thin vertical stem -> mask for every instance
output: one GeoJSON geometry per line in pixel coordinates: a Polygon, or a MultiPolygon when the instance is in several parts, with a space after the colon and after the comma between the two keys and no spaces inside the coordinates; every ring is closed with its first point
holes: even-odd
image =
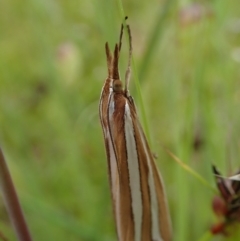
{"type": "Polygon", "coordinates": [[[16,233],[16,235],[19,241],[32,241],[25,219],[18,199],[17,194],[15,190],[14,185],[12,180],[2,151],[0,147],[0,186],[2,193],[4,202],[9,216],[16,233]]]}
{"type": "Polygon", "coordinates": [[[150,66],[151,60],[158,43],[159,43],[159,39],[164,27],[165,19],[167,17],[170,10],[170,8],[175,1],[173,0],[166,0],[163,5],[160,5],[160,13],[159,13],[154,26],[152,30],[147,44],[146,45],[147,47],[141,64],[140,65],[139,77],[141,82],[145,77],[146,77],[150,66]]]}

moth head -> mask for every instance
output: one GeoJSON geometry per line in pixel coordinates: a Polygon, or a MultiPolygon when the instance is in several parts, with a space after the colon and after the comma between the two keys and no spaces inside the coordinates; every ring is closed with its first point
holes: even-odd
{"type": "MultiPolygon", "coordinates": [[[[119,56],[122,44],[122,39],[124,26],[122,23],[120,32],[119,43],[114,45],[116,46],[115,47],[113,53],[111,53],[108,43],[105,44],[105,49],[107,58],[108,74],[108,80],[113,80],[112,86],[111,86],[114,92],[117,93],[125,93],[125,95],[129,96],[128,86],[130,78],[131,71],[130,64],[131,66],[132,47],[131,38],[131,34],[129,25],[126,25],[129,37],[129,53],[128,66],[125,75],[125,86],[123,91],[123,88],[122,83],[120,80],[119,70],[118,68],[119,60],[119,56]]],[[[127,18],[126,16],[125,21],[127,18]]]]}
{"type": "Polygon", "coordinates": [[[113,81],[113,91],[117,93],[121,93],[123,90],[122,86],[122,82],[118,79],[117,79],[113,81]]]}

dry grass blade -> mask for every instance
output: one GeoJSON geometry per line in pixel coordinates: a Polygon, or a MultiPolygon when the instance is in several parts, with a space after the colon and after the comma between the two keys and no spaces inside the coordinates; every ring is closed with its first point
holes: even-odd
{"type": "Polygon", "coordinates": [[[0,185],[4,202],[9,216],[16,233],[16,235],[19,241],[30,241],[32,240],[21,208],[11,177],[1,148],[0,149],[0,185]]]}

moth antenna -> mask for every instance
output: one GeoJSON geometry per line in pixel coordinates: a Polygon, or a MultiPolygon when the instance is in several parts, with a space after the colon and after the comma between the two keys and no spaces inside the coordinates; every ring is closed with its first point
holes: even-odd
{"type": "Polygon", "coordinates": [[[119,47],[119,52],[121,49],[122,43],[123,29],[123,24],[121,24],[121,27],[119,39],[119,45],[118,43],[119,47]]]}
{"type": "MultiPolygon", "coordinates": [[[[118,43],[119,48],[119,52],[120,52],[122,44],[122,39],[123,33],[124,25],[122,22],[121,27],[119,39],[119,45],[118,43]]],[[[128,16],[126,16],[123,22],[127,20],[128,18],[128,16]]]]}
{"type": "Polygon", "coordinates": [[[127,69],[125,75],[125,92],[127,96],[128,94],[128,87],[131,75],[131,67],[132,51],[132,39],[131,34],[130,27],[131,26],[127,25],[127,28],[129,40],[129,55],[127,69]]]}

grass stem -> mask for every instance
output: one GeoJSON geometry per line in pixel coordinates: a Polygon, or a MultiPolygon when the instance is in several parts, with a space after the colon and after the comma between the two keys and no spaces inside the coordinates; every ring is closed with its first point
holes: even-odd
{"type": "Polygon", "coordinates": [[[17,196],[11,176],[9,171],[2,151],[0,147],[0,185],[3,197],[4,202],[9,216],[12,224],[16,233],[16,235],[19,241],[30,241],[32,240],[21,208],[20,203],[17,196]]]}

